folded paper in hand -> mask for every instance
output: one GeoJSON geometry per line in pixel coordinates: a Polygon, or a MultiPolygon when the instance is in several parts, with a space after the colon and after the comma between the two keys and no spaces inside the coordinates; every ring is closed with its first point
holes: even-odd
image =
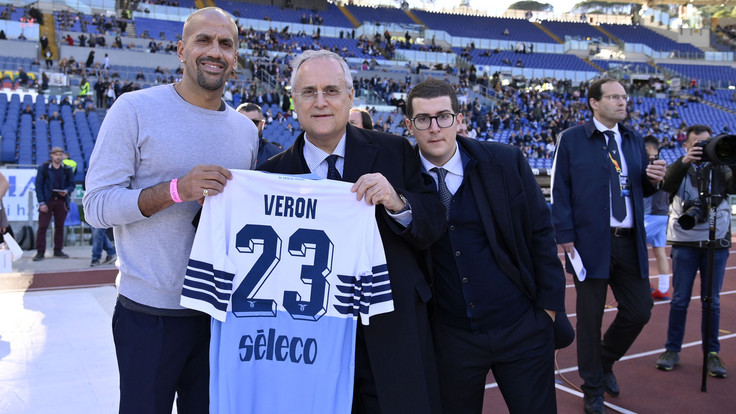
{"type": "Polygon", "coordinates": [[[22,249],[14,238],[9,234],[7,233],[2,235],[4,241],[11,253],[13,262],[16,261],[22,257],[23,253],[22,249]]]}
{"type": "Polygon", "coordinates": [[[578,251],[573,247],[573,254],[571,257],[570,253],[567,253],[568,259],[569,259],[575,273],[575,275],[580,282],[584,281],[586,278],[586,270],[583,265],[582,260],[580,256],[578,251]]]}

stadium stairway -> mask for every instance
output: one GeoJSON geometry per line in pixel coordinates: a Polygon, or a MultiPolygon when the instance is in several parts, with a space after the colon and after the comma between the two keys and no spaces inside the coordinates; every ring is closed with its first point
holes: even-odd
{"type": "MultiPolygon", "coordinates": [[[[216,7],[214,0],[203,0],[205,7],[216,7]]],[[[196,2],[195,3],[196,5],[196,2]]]]}
{"type": "Polygon", "coordinates": [[[722,111],[729,113],[733,115],[736,115],[736,111],[713,102],[709,101],[705,99],[701,99],[700,102],[704,104],[722,111]]]}
{"type": "Polygon", "coordinates": [[[599,25],[595,25],[597,26],[593,26],[593,27],[601,32],[612,40],[618,45],[621,47],[623,47],[624,42],[599,25]]]}
{"type": "MultiPolygon", "coordinates": [[[[48,14],[43,14],[43,18],[44,24],[40,26],[40,37],[46,35],[48,39],[48,44],[50,51],[51,49],[52,57],[58,59],[59,55],[57,46],[56,33],[54,29],[55,22],[54,15],[50,13],[46,13],[48,14]]],[[[42,60],[45,58],[43,49],[39,52],[42,56],[42,60]]]]}
{"type": "Polygon", "coordinates": [[[127,38],[133,39],[138,37],[137,34],[136,28],[135,19],[129,19],[128,24],[127,23],[125,34],[127,38]]]}
{"type": "Polygon", "coordinates": [[[358,28],[362,25],[361,24],[353,14],[343,5],[339,5],[338,7],[340,10],[353,25],[357,28],[358,28]]]}
{"type": "Polygon", "coordinates": [[[415,23],[422,26],[427,27],[415,14],[408,9],[405,10],[405,12],[415,23]]]}
{"type": "Polygon", "coordinates": [[[647,64],[653,67],[658,70],[664,71],[665,69],[659,66],[652,60],[651,62],[647,62],[647,64]]]}
{"type": "Polygon", "coordinates": [[[593,67],[597,70],[601,72],[605,72],[605,70],[595,63],[590,60],[590,59],[586,57],[582,59],[582,60],[587,63],[593,67]]]}
{"type": "Polygon", "coordinates": [[[673,71],[669,69],[662,67],[658,65],[653,61],[647,63],[649,64],[649,65],[655,68],[655,70],[660,71],[666,74],[669,73],[673,73],[673,71]]]}
{"type": "Polygon", "coordinates": [[[553,39],[560,44],[564,44],[565,42],[552,32],[541,24],[536,22],[532,22],[533,24],[543,31],[549,36],[553,39]]]}

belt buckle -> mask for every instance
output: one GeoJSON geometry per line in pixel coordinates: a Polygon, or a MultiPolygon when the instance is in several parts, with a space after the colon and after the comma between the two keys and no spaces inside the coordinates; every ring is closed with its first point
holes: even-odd
{"type": "Polygon", "coordinates": [[[620,238],[625,237],[628,235],[629,229],[621,227],[614,227],[613,229],[613,233],[614,237],[616,237],[620,238]]]}

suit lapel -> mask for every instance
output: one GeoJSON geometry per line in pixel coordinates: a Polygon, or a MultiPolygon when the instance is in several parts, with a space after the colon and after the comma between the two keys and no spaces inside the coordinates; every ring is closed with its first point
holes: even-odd
{"type": "Polygon", "coordinates": [[[510,202],[504,181],[503,166],[493,162],[494,154],[482,148],[480,144],[475,145],[471,142],[464,143],[462,138],[457,139],[472,158],[476,159],[476,165],[466,177],[479,211],[482,224],[496,261],[500,269],[525,292],[529,293],[523,284],[518,265],[513,264],[518,256],[515,252],[516,242],[511,222],[510,202]]]}
{"type": "Polygon", "coordinates": [[[371,143],[369,136],[361,130],[348,124],[346,130],[346,136],[345,159],[343,170],[343,181],[354,182],[358,180],[362,175],[373,171],[373,167],[375,159],[378,153],[378,147],[371,143]]]}
{"type": "MultiPolygon", "coordinates": [[[[509,202],[502,178],[503,176],[503,170],[501,166],[479,163],[475,166],[476,171],[470,173],[468,177],[468,182],[473,192],[479,212],[489,212],[489,214],[480,214],[481,220],[488,236],[492,247],[498,244],[497,236],[503,237],[509,231],[503,231],[504,223],[510,223],[509,208],[509,202]],[[498,224],[501,228],[496,228],[498,224]]],[[[508,240],[504,240],[500,242],[508,242],[508,240]]]]}
{"type": "Polygon", "coordinates": [[[631,177],[639,177],[641,173],[641,154],[634,146],[634,140],[629,131],[625,131],[621,134],[622,138],[622,151],[626,161],[627,169],[627,173],[630,185],[633,185],[631,177]]]}
{"type": "Polygon", "coordinates": [[[277,166],[278,172],[285,174],[303,174],[310,173],[310,171],[303,154],[304,142],[304,131],[297,138],[292,146],[286,150],[284,155],[280,160],[277,166]]]}
{"type": "Polygon", "coordinates": [[[509,223],[510,218],[508,209],[509,201],[504,187],[502,166],[493,163],[494,154],[487,151],[470,141],[458,137],[458,141],[476,163],[475,168],[469,173],[467,178],[480,212],[488,211],[492,214],[481,214],[481,218],[486,229],[490,233],[495,234],[494,223],[509,223]]]}

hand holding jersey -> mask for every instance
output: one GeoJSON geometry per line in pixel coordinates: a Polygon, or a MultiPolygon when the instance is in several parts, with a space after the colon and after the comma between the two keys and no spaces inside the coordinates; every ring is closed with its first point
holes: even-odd
{"type": "Polygon", "coordinates": [[[382,205],[390,211],[394,212],[402,210],[406,203],[400,197],[394,188],[382,174],[378,173],[372,173],[361,176],[352,187],[351,191],[356,193],[358,202],[363,198],[368,205],[382,205]]]}
{"type": "Polygon", "coordinates": [[[203,191],[207,189],[207,196],[213,196],[222,192],[228,180],[232,179],[232,173],[227,169],[217,165],[197,165],[184,176],[178,179],[178,193],[183,201],[191,201],[198,200],[203,203],[204,199],[203,191]]]}

